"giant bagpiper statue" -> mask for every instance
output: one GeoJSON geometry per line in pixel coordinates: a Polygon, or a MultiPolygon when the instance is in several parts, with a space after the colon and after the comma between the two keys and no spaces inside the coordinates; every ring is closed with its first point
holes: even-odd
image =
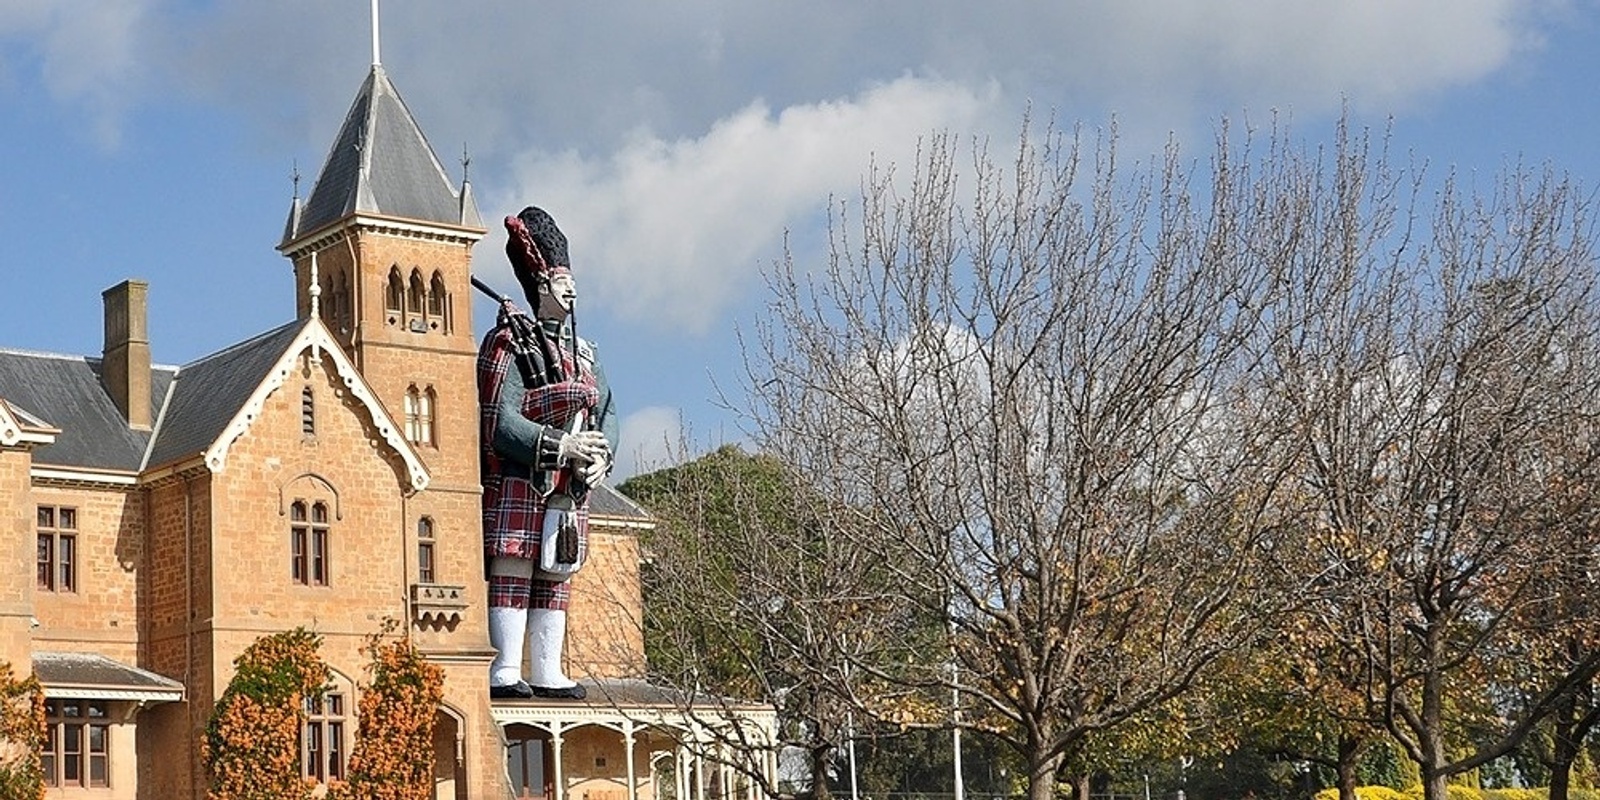
{"type": "Polygon", "coordinates": [[[584,698],[585,690],[565,674],[561,663],[572,574],[582,565],[587,552],[588,492],[610,473],[616,424],[610,393],[591,344],[575,336],[575,289],[565,237],[547,212],[530,206],[504,221],[509,235],[506,250],[515,275],[535,315],[531,317],[508,298],[502,298],[495,327],[487,333],[479,350],[477,369],[481,422],[484,551],[489,589],[489,637],[498,654],[491,666],[490,693],[494,698],[584,698]],[[522,674],[524,649],[528,652],[529,674],[522,674]]]}

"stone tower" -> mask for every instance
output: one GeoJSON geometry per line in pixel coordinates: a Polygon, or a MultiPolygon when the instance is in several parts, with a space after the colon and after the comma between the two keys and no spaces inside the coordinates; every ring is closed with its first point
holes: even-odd
{"type": "Polygon", "coordinates": [[[381,66],[375,63],[351,106],[307,200],[294,199],[280,249],[293,263],[298,319],[312,314],[311,282],[316,271],[320,316],[427,461],[435,489],[478,492],[474,339],[471,315],[471,249],[485,232],[467,180],[455,187],[381,66]]]}
{"type": "Polygon", "coordinates": [[[503,790],[504,754],[487,699],[488,642],[483,579],[475,338],[471,312],[471,253],[485,232],[467,180],[454,185],[376,57],[334,141],[309,196],[302,201],[297,190],[279,249],[292,262],[298,319],[317,315],[422,458],[430,478],[426,488],[402,500],[407,585],[403,587],[413,641],[425,655],[446,668],[446,695],[438,732],[441,764],[449,762],[452,747],[471,782],[455,779],[462,796],[491,796],[503,790]]]}

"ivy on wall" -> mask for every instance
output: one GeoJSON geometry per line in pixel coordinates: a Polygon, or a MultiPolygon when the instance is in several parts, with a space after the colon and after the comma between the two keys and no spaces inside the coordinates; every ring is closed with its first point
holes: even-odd
{"type": "Polygon", "coordinates": [[[212,713],[202,745],[202,756],[210,774],[209,800],[310,800],[315,784],[302,778],[299,736],[306,719],[306,699],[320,700],[332,675],[320,656],[321,637],[301,628],[260,638],[235,659],[236,673],[212,713]]]}

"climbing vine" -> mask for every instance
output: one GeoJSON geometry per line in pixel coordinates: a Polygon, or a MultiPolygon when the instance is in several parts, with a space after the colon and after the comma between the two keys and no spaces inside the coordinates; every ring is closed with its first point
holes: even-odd
{"type": "Polygon", "coordinates": [[[369,637],[363,651],[371,658],[368,668],[371,682],[361,691],[357,739],[351,758],[348,782],[330,787],[329,800],[429,800],[433,797],[434,731],[437,710],[443,695],[443,669],[425,660],[408,636],[389,640],[384,637],[396,627],[391,620],[382,631],[369,637]]]}
{"type": "Polygon", "coordinates": [[[332,675],[320,656],[321,637],[299,628],[259,638],[234,661],[236,672],[210,717],[202,746],[203,759],[210,773],[210,800],[310,800],[314,784],[302,779],[299,736],[306,719],[305,700],[321,698],[332,675]]]}
{"type": "Polygon", "coordinates": [[[16,678],[9,663],[0,662],[0,798],[7,800],[43,800],[45,792],[40,756],[45,738],[45,709],[42,689],[36,677],[16,678]]]}

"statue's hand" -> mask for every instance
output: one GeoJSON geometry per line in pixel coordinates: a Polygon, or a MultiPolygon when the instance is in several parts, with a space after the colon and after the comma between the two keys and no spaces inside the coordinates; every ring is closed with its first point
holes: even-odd
{"type": "Polygon", "coordinates": [[[584,482],[590,486],[597,486],[608,476],[612,466],[612,462],[608,452],[605,457],[593,461],[581,469],[584,482]]]}
{"type": "Polygon", "coordinates": [[[560,441],[559,458],[564,461],[574,461],[590,464],[609,460],[609,447],[604,434],[598,431],[581,431],[564,434],[560,441]]]}

